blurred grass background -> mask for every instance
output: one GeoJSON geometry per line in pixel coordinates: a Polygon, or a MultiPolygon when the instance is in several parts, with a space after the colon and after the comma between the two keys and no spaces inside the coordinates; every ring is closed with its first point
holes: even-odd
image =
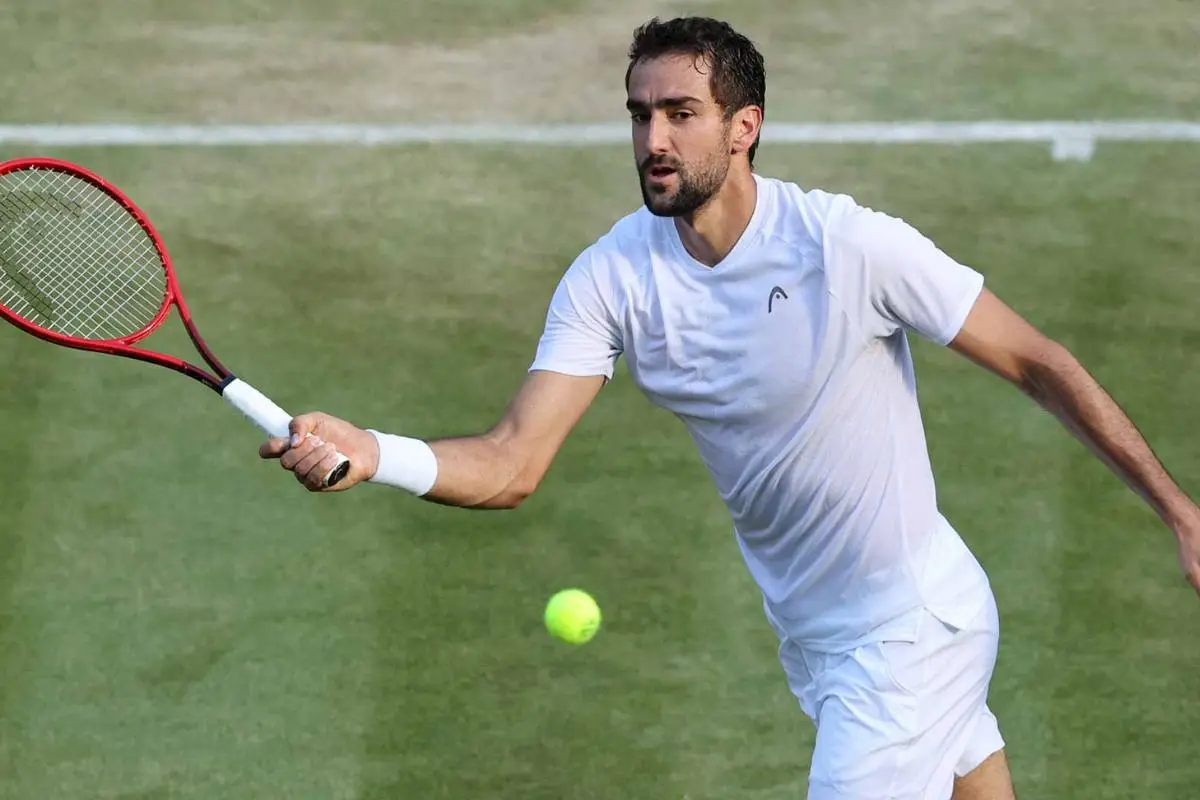
{"type": "MultiPolygon", "coordinates": [[[[517,512],[481,513],[431,506],[379,487],[315,498],[257,455],[258,433],[193,383],[150,366],[53,348],[12,330],[0,336],[0,413],[9,424],[0,445],[0,790],[4,798],[785,798],[801,796],[813,731],[788,694],[754,587],[739,560],[726,514],[683,431],[619,374],[568,441],[539,492],[517,512]],[[602,634],[584,649],[557,645],[541,629],[541,606],[553,590],[577,584],[594,592],[606,613],[602,634]]],[[[0,75],[2,122],[622,120],[624,53],[632,27],[655,13],[702,12],[726,17],[762,45],[769,67],[768,120],[1187,118],[1197,106],[1196,13],[1184,3],[1062,2],[1049,7],[1024,0],[861,3],[707,2],[315,3],[18,2],[0,9],[0,35],[11,67],[0,75]]],[[[323,409],[381,429],[430,437],[480,431],[500,414],[528,365],[556,279],[579,251],[640,202],[627,147],[422,146],[379,148],[42,148],[105,174],[144,207],[168,242],[200,329],[223,361],[290,410],[323,409]]],[[[990,572],[1005,630],[993,696],[1021,797],[1192,798],[1196,781],[1196,597],[1181,579],[1170,535],[1125,487],[1029,400],[948,352],[917,342],[918,374],[943,507],[990,572]]],[[[1104,143],[1089,163],[1053,163],[1045,146],[764,146],[759,172],[842,192],[913,222],[1037,324],[1072,347],[1131,414],[1186,488],[1200,481],[1200,459],[1189,435],[1198,353],[1195,145],[1104,143]]],[[[186,354],[177,327],[153,340],[186,354]]],[[[0,159],[36,153],[0,145],[0,159]]]]}

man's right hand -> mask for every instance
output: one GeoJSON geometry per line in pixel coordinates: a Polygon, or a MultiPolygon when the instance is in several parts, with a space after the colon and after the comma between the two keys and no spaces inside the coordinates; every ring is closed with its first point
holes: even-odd
{"type": "Polygon", "coordinates": [[[374,476],[379,462],[378,443],[372,434],[345,421],[320,412],[297,415],[290,423],[291,438],[270,437],[258,450],[262,459],[278,459],[283,468],[292,472],[300,483],[311,491],[343,491],[374,476]],[[344,478],[332,487],[323,487],[323,479],[337,464],[336,452],[348,457],[350,469],[344,478]]]}

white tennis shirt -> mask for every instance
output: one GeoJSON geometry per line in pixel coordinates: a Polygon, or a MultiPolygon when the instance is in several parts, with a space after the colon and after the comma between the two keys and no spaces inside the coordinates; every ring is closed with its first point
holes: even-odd
{"type": "Polygon", "coordinates": [[[571,264],[555,290],[531,369],[612,378],[617,360],[624,355],[632,379],[652,402],[674,413],[684,423],[732,516],[735,535],[746,564],[762,591],[766,611],[792,638],[813,649],[834,651],[885,638],[912,640],[921,607],[959,628],[971,620],[986,601],[987,577],[958,534],[939,512],[906,333],[910,329],[944,346],[957,332],[984,285],[980,273],[953,260],[906,222],[858,205],[853,199],[756,175],[758,201],[748,227],[727,257],[712,269],[693,259],[683,246],[672,219],[656,217],[643,207],[619,221],[571,264]]]}

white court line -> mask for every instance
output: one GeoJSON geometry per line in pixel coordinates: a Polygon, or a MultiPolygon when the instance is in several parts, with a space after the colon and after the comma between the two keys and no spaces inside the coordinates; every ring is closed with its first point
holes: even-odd
{"type": "MultiPolygon", "coordinates": [[[[230,125],[112,124],[0,125],[0,143],[39,146],[110,146],[155,145],[240,146],[288,145],[351,145],[360,146],[420,143],[528,144],[571,146],[628,143],[629,124],[406,124],[300,123],[296,124],[234,124],[230,125]]],[[[1200,142],[1200,122],[1161,120],[1139,121],[1027,121],[832,123],[800,123],[766,122],[762,136],[763,142],[899,144],[1046,143],[1057,160],[1090,160],[1098,141],[1148,142],[1153,141],[1200,142]]]]}

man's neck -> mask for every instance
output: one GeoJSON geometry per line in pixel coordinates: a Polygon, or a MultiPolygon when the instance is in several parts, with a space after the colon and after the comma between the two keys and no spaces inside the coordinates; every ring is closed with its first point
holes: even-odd
{"type": "Polygon", "coordinates": [[[731,252],[747,228],[752,217],[757,203],[757,186],[752,172],[748,170],[731,170],[725,183],[706,205],[692,214],[676,218],[674,222],[684,247],[697,261],[710,267],[716,266],[731,252]]]}

